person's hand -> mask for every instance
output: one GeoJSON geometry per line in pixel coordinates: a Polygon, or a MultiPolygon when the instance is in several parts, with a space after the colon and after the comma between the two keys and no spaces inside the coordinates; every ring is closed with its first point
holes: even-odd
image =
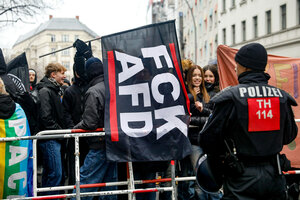
{"type": "Polygon", "coordinates": [[[203,110],[203,104],[201,102],[197,101],[195,102],[195,106],[201,113],[203,110]]]}
{"type": "Polygon", "coordinates": [[[78,39],[73,43],[73,47],[75,47],[77,51],[75,56],[78,57],[82,56],[86,59],[90,58],[91,56],[92,58],[92,51],[91,49],[86,43],[79,39],[78,39]]]}
{"type": "Polygon", "coordinates": [[[193,88],[195,93],[198,94],[200,93],[200,87],[195,87],[193,88]]]}

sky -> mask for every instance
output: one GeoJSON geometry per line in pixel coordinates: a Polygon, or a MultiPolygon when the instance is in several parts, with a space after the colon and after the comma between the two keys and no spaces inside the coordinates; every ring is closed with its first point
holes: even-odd
{"type": "Polygon", "coordinates": [[[106,35],[142,26],[147,24],[147,8],[149,0],[60,0],[61,2],[52,10],[47,10],[42,14],[30,19],[31,24],[19,22],[13,25],[10,25],[0,29],[0,48],[11,48],[21,34],[22,35],[32,30],[42,23],[49,19],[49,15],[53,15],[53,17],[74,18],[79,15],[79,20],[86,25],[100,36],[106,35]]]}

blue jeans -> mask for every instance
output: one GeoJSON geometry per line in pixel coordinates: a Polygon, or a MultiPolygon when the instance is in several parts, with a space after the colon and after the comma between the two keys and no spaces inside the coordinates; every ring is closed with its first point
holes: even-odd
{"type": "MultiPolygon", "coordinates": [[[[38,143],[40,148],[42,151],[43,170],[42,181],[42,187],[50,187],[59,186],[61,182],[62,176],[62,171],[61,150],[61,145],[58,141],[54,140],[40,140],[38,143]]],[[[43,194],[48,195],[52,195],[59,194],[59,191],[54,191],[52,192],[46,192],[43,194]]]]}
{"type": "MultiPolygon", "coordinates": [[[[105,150],[96,150],[90,149],[84,161],[83,165],[80,169],[80,183],[81,185],[85,184],[111,182],[116,182],[117,180],[117,163],[115,162],[108,162],[106,159],[106,154],[105,150]]],[[[99,200],[117,200],[117,195],[107,195],[105,196],[99,196],[99,200]]],[[[96,192],[100,189],[96,187],[94,188],[84,188],[80,189],[81,194],[82,193],[89,192],[96,192]]],[[[107,191],[116,190],[118,186],[109,186],[111,187],[107,187],[101,188],[101,191],[107,191]]],[[[94,198],[91,196],[90,197],[86,197],[80,198],[86,200],[91,200],[94,198]]],[[[76,190],[74,190],[73,193],[76,193],[76,190]]]]}
{"type": "MultiPolygon", "coordinates": [[[[195,192],[195,181],[180,181],[178,184],[177,189],[178,187],[178,200],[196,200],[197,198],[195,192]]],[[[179,161],[178,160],[177,167],[178,165],[177,175],[180,177],[185,177],[194,176],[194,173],[193,168],[191,164],[189,156],[188,156],[183,159],[179,161]]]]}
{"type": "MultiPolygon", "coordinates": [[[[134,173],[134,179],[137,180],[151,180],[156,178],[156,173],[154,172],[146,171],[142,169],[138,168],[139,169],[135,169],[135,167],[133,167],[134,173]]],[[[136,200],[155,200],[156,196],[156,192],[148,192],[146,193],[137,193],[136,196],[136,200]]],[[[150,183],[146,184],[139,184],[135,185],[136,190],[137,189],[140,189],[155,188],[155,183],[150,183]]],[[[147,165],[147,162],[143,163],[146,165],[147,165]]]]}

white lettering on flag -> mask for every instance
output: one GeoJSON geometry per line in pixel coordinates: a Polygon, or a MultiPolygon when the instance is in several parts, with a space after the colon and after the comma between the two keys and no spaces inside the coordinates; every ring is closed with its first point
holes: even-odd
{"type": "Polygon", "coordinates": [[[132,99],[132,106],[137,106],[139,105],[138,98],[138,94],[142,94],[143,96],[144,103],[144,107],[148,107],[151,106],[151,101],[150,97],[149,84],[147,83],[142,83],[140,84],[130,85],[124,86],[120,86],[119,89],[119,95],[131,95],[132,99]]]}
{"type": "Polygon", "coordinates": [[[164,74],[159,74],[154,77],[151,84],[151,88],[154,99],[159,103],[163,104],[164,100],[164,95],[163,95],[160,93],[158,88],[160,84],[165,83],[171,83],[173,88],[173,90],[171,93],[174,100],[175,101],[177,100],[180,94],[180,85],[177,79],[173,74],[169,73],[162,73],[164,74]]]}
{"type": "Polygon", "coordinates": [[[22,119],[10,120],[8,121],[9,127],[13,127],[17,136],[23,136],[25,135],[27,130],[26,127],[26,118],[20,118],[22,119]]]}
{"type": "Polygon", "coordinates": [[[25,171],[21,171],[23,172],[19,172],[11,175],[8,179],[8,187],[12,189],[16,189],[16,185],[15,181],[18,180],[24,179],[23,182],[23,188],[25,188],[27,184],[27,172],[25,171]]]}
{"type": "Polygon", "coordinates": [[[160,58],[160,56],[163,56],[165,59],[168,66],[168,68],[173,68],[172,62],[167,50],[166,46],[162,45],[159,46],[146,48],[142,48],[141,50],[144,58],[149,58],[153,57],[157,68],[159,69],[163,67],[160,58]]]}
{"type": "Polygon", "coordinates": [[[177,117],[175,116],[185,115],[185,111],[183,106],[179,105],[177,106],[170,107],[159,109],[160,110],[155,110],[155,119],[163,119],[167,121],[165,124],[157,128],[157,139],[161,138],[163,136],[173,129],[176,128],[178,128],[186,137],[187,135],[187,125],[183,122],[177,117]]]}
{"type": "Polygon", "coordinates": [[[117,60],[121,62],[122,70],[122,72],[118,74],[119,78],[119,83],[121,83],[124,81],[125,81],[130,78],[144,69],[144,67],[141,59],[137,57],[128,55],[129,54],[122,53],[115,51],[116,57],[117,60]],[[129,67],[128,68],[128,63],[130,63],[134,64],[133,66],[129,67]]]}
{"type": "Polygon", "coordinates": [[[121,128],[124,132],[127,135],[131,137],[142,137],[148,135],[152,130],[153,129],[152,116],[151,112],[142,112],[138,113],[120,113],[121,128]],[[137,122],[144,123],[144,126],[140,128],[130,128],[129,125],[130,122],[137,122]]]}
{"type": "Polygon", "coordinates": [[[27,147],[15,146],[9,146],[9,151],[11,154],[11,158],[9,160],[9,166],[16,164],[26,159],[27,157],[27,147]]]}

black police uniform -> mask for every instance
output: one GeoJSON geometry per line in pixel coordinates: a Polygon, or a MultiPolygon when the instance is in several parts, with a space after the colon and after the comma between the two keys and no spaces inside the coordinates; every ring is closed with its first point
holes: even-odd
{"type": "Polygon", "coordinates": [[[224,183],[224,199],[285,199],[285,181],[283,176],[279,175],[278,167],[276,165],[276,156],[282,149],[283,145],[288,144],[296,138],[298,129],[294,119],[294,115],[291,106],[296,106],[297,104],[293,98],[286,92],[277,88],[267,84],[270,76],[264,72],[252,71],[243,72],[239,77],[239,85],[226,88],[215,96],[211,101],[215,104],[215,108],[207,123],[200,134],[200,145],[208,155],[222,155],[226,150],[224,143],[224,138],[230,144],[234,143],[239,160],[244,164],[244,172],[239,175],[230,175],[225,172],[224,183]]]}

